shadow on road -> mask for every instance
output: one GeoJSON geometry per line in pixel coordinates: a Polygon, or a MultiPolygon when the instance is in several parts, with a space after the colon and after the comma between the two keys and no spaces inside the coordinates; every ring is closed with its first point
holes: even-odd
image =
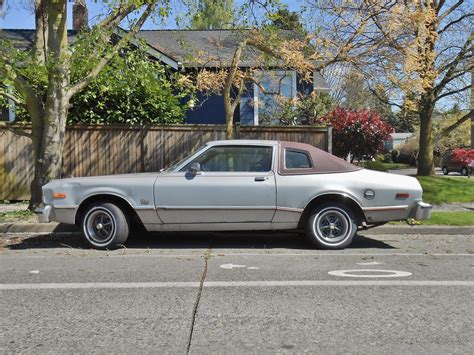
{"type": "MultiPolygon", "coordinates": [[[[302,233],[289,232],[285,233],[279,232],[212,232],[152,233],[142,232],[129,238],[125,248],[134,249],[207,249],[212,243],[212,248],[219,249],[291,249],[308,250],[315,249],[302,233]]],[[[6,238],[0,239],[1,246],[14,250],[31,249],[60,248],[89,249],[79,233],[55,233],[22,237],[13,236],[6,238]]],[[[349,249],[396,249],[391,245],[379,240],[357,235],[349,249]]]]}

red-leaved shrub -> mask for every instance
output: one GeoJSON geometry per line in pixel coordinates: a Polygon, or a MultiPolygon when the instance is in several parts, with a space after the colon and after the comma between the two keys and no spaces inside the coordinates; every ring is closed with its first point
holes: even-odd
{"type": "Polygon", "coordinates": [[[378,152],[382,150],[384,140],[388,139],[390,135],[394,130],[388,123],[382,121],[378,112],[367,110],[351,110],[338,107],[323,118],[325,121],[333,126],[333,153],[338,156],[345,158],[350,153],[352,156],[351,161],[355,158],[360,159],[364,157],[372,157],[378,152]]]}
{"type": "Polygon", "coordinates": [[[460,162],[467,166],[469,166],[474,159],[474,149],[465,149],[459,148],[453,150],[452,158],[455,160],[460,162]]]}

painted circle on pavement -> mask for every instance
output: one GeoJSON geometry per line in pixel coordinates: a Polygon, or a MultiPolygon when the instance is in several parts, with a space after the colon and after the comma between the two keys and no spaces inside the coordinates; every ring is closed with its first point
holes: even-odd
{"type": "Polygon", "coordinates": [[[335,276],[345,277],[362,278],[389,278],[404,277],[411,276],[412,273],[405,271],[392,270],[370,269],[355,269],[351,270],[341,270],[329,271],[328,274],[335,276]]]}

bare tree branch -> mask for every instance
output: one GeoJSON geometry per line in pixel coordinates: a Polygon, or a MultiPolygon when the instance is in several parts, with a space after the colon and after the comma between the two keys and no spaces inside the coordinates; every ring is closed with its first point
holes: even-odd
{"type": "Polygon", "coordinates": [[[438,21],[439,19],[439,23],[440,22],[459,7],[460,6],[464,3],[464,0],[459,0],[452,6],[448,9],[442,14],[440,15],[438,21]]]}
{"type": "Polygon", "coordinates": [[[445,97],[455,94],[460,93],[467,90],[471,88],[471,84],[468,85],[463,87],[459,89],[446,92],[438,96],[435,100],[435,102],[436,102],[445,97]]]}
{"type": "Polygon", "coordinates": [[[2,96],[6,97],[11,100],[17,104],[21,104],[21,100],[17,97],[10,93],[4,90],[0,90],[0,96],[2,96]]]}
{"type": "Polygon", "coordinates": [[[403,106],[403,105],[393,102],[381,96],[380,95],[377,91],[378,90],[373,89],[370,85],[368,85],[368,89],[377,99],[383,103],[390,105],[393,105],[401,109],[405,108],[403,106]]]}
{"type": "MultiPolygon", "coordinates": [[[[40,116],[44,110],[43,105],[40,99],[36,94],[33,88],[28,83],[26,78],[16,72],[5,57],[2,56],[0,64],[0,74],[4,75],[13,81],[14,86],[17,91],[24,95],[27,107],[32,109],[32,112],[37,112],[40,116]]],[[[33,116],[32,119],[36,119],[33,116]]]]}
{"type": "Polygon", "coordinates": [[[434,87],[435,93],[439,93],[445,88],[446,84],[452,80],[452,76],[456,74],[456,69],[458,65],[465,57],[468,51],[471,50],[471,46],[473,35],[472,33],[464,44],[459,52],[453,60],[444,68],[439,70],[442,71],[447,70],[447,71],[442,80],[434,87]]]}
{"type": "Polygon", "coordinates": [[[471,110],[470,112],[463,116],[457,121],[451,125],[442,130],[442,135],[446,135],[450,133],[456,129],[460,126],[465,122],[473,118],[474,116],[474,110],[471,110]]]}
{"type": "Polygon", "coordinates": [[[441,29],[437,32],[440,34],[444,33],[444,32],[452,26],[460,22],[469,17],[470,17],[474,16],[474,13],[469,13],[462,16],[457,19],[452,21],[447,24],[441,29]]]}
{"type": "Polygon", "coordinates": [[[32,134],[27,132],[16,125],[12,125],[6,122],[0,122],[0,129],[7,131],[9,131],[15,134],[26,137],[30,139],[34,138],[33,137],[32,134]]]}

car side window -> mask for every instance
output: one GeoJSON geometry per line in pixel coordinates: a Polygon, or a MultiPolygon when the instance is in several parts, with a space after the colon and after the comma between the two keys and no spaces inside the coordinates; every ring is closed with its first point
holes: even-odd
{"type": "Polygon", "coordinates": [[[285,168],[288,169],[305,169],[312,168],[312,164],[308,154],[306,152],[290,150],[286,149],[288,150],[285,150],[285,168]]]}
{"type": "Polygon", "coordinates": [[[271,170],[272,160],[272,154],[273,148],[269,146],[214,146],[207,150],[202,154],[182,168],[181,171],[187,171],[193,163],[199,163],[202,171],[215,172],[267,172],[271,170]]]}

